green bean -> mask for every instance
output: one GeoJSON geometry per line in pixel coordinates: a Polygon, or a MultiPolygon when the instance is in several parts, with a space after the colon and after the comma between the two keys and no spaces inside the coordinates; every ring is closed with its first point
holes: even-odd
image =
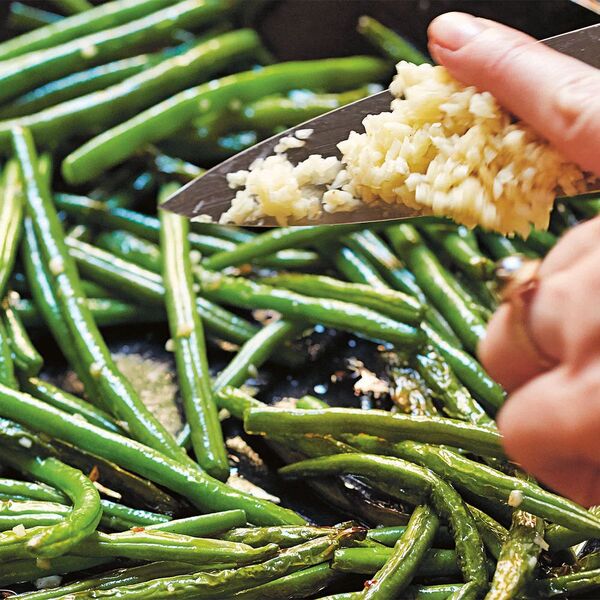
{"type": "Polygon", "coordinates": [[[206,259],[203,263],[204,267],[211,270],[220,270],[226,267],[239,265],[250,262],[260,257],[266,256],[280,250],[290,248],[296,248],[334,237],[338,237],[349,231],[356,229],[357,225],[331,227],[324,226],[290,227],[272,229],[265,233],[261,234],[246,242],[240,244],[231,251],[216,254],[206,259]]]}
{"type": "Polygon", "coordinates": [[[549,252],[557,243],[557,237],[549,231],[545,231],[532,229],[526,241],[527,245],[531,247],[539,255],[543,256],[549,252]]]}
{"type": "Polygon", "coordinates": [[[333,528],[329,527],[318,527],[310,526],[288,527],[253,527],[233,529],[219,536],[223,540],[247,544],[253,547],[259,547],[271,543],[275,544],[282,548],[287,548],[324,536],[328,535],[334,532],[333,528]]]}
{"type": "Polygon", "coordinates": [[[71,553],[81,556],[103,557],[108,558],[118,557],[139,560],[174,560],[198,565],[229,564],[236,566],[258,562],[270,558],[278,552],[277,545],[271,544],[258,548],[253,548],[247,545],[219,540],[193,537],[161,531],[146,530],[139,531],[135,530],[112,534],[94,533],[70,549],[71,553]]]}
{"type": "Polygon", "coordinates": [[[280,468],[279,473],[286,478],[311,477],[326,475],[351,474],[362,476],[372,481],[383,482],[400,488],[409,487],[416,490],[430,500],[436,511],[450,523],[454,534],[457,554],[469,593],[466,597],[475,598],[487,587],[487,575],[482,542],[474,522],[458,493],[448,484],[431,471],[400,459],[394,459],[368,454],[342,454],[307,460],[280,468]]]}
{"type": "Polygon", "coordinates": [[[112,166],[121,163],[146,144],[159,141],[172,135],[196,117],[211,110],[212,106],[223,106],[233,99],[248,102],[273,93],[282,92],[295,88],[299,80],[309,87],[320,87],[327,83],[342,87],[350,87],[381,78],[387,69],[384,63],[370,57],[352,57],[337,59],[284,63],[268,66],[259,71],[250,71],[229,76],[182,92],[90,140],[67,157],[63,163],[63,175],[71,183],[88,181],[112,166]]]}
{"type": "Polygon", "coordinates": [[[93,8],[93,4],[87,0],[51,0],[62,13],[68,15],[72,15],[80,13],[89,10],[93,8]]]}
{"type": "Polygon", "coordinates": [[[30,376],[37,375],[43,366],[43,358],[35,348],[17,311],[12,307],[8,298],[3,301],[3,322],[8,338],[8,344],[13,356],[13,361],[18,370],[24,374],[30,376]]]}
{"type": "Polygon", "coordinates": [[[320,399],[310,395],[304,395],[296,401],[296,408],[303,409],[313,409],[328,408],[329,406],[327,403],[320,399]]]}
{"type": "Polygon", "coordinates": [[[0,385],[0,414],[13,419],[27,426],[69,443],[76,444],[78,448],[114,462],[131,471],[180,494],[201,510],[210,511],[237,509],[245,510],[251,522],[260,525],[304,524],[304,520],[293,512],[275,505],[269,502],[235,490],[185,463],[172,459],[149,447],[132,440],[89,424],[70,419],[67,413],[41,402],[25,394],[0,385]]]}
{"type": "Polygon", "coordinates": [[[366,85],[356,89],[335,94],[322,94],[304,90],[296,90],[285,96],[274,95],[262,98],[245,106],[235,118],[237,127],[248,129],[272,131],[274,126],[291,127],[352,102],[359,100],[379,90],[377,86],[366,85]]]}
{"type": "Polygon", "coordinates": [[[261,366],[283,342],[296,336],[305,326],[291,321],[280,320],[268,324],[242,346],[234,358],[216,377],[213,384],[213,389],[216,393],[227,386],[240,387],[247,378],[250,371],[261,366]]]}
{"type": "MultiPolygon", "coordinates": [[[[80,359],[79,355],[75,350],[71,335],[65,323],[55,294],[51,284],[47,261],[42,258],[40,247],[35,235],[33,223],[29,217],[24,220],[24,236],[22,252],[22,258],[25,268],[28,283],[35,302],[35,307],[41,313],[44,322],[48,324],[60,348],[70,364],[74,365],[78,363],[80,359]]],[[[87,377],[89,387],[92,383],[91,377],[87,377]]],[[[80,371],[83,376],[84,370],[80,364],[80,371]]],[[[28,321],[21,312],[24,322],[28,321]]]]}
{"type": "Polygon", "coordinates": [[[377,289],[384,289],[388,286],[386,283],[368,260],[358,252],[346,246],[342,246],[337,248],[332,245],[320,245],[319,246],[322,252],[326,254],[333,262],[339,272],[352,282],[364,284],[377,289]]]}
{"type": "MultiPolygon", "coordinates": [[[[155,578],[188,573],[196,567],[186,563],[161,561],[134,567],[119,569],[100,574],[88,579],[80,580],[58,588],[35,591],[23,594],[23,598],[29,600],[53,600],[79,592],[87,590],[104,590],[119,586],[148,581],[155,578]]],[[[69,556],[68,558],[74,561],[75,565],[83,564],[82,568],[69,569],[66,565],[67,572],[86,569],[86,560],[93,563],[89,566],[105,563],[107,559],[91,559],[74,556],[69,556]]],[[[51,570],[56,571],[56,561],[52,561],[51,570]]],[[[12,567],[13,563],[8,564],[17,572],[16,564],[12,567]]],[[[37,576],[43,576],[44,573],[38,574],[34,571],[37,576]]],[[[60,557],[60,561],[67,557],[60,557]]]]}
{"type": "MultiPolygon", "coordinates": [[[[98,328],[123,324],[130,325],[136,323],[163,323],[166,319],[164,312],[153,307],[138,306],[111,298],[86,298],[85,303],[93,316],[98,328]]],[[[16,302],[14,307],[26,327],[43,327],[46,323],[43,316],[33,301],[21,298],[16,302]]]]}
{"type": "Polygon", "coordinates": [[[489,427],[495,428],[494,422],[460,382],[447,363],[434,348],[430,347],[421,350],[413,359],[416,365],[417,370],[443,406],[444,412],[452,418],[466,421],[489,427]]]}
{"type": "Polygon", "coordinates": [[[471,505],[468,505],[469,511],[475,521],[485,546],[493,557],[498,560],[500,556],[502,548],[508,537],[508,531],[501,525],[491,517],[479,509],[471,505]]]}
{"type": "Polygon", "coordinates": [[[393,600],[404,591],[416,574],[419,567],[432,544],[434,536],[439,525],[439,519],[427,504],[416,507],[410,519],[405,533],[396,544],[391,555],[383,567],[378,571],[373,579],[373,584],[365,589],[364,596],[365,600],[373,599],[382,600],[393,600]]]}
{"type": "MultiPolygon", "coordinates": [[[[466,586],[462,584],[440,584],[442,585],[422,586],[409,586],[404,595],[402,600],[447,600],[455,594],[460,593],[466,586]]],[[[319,598],[319,600],[360,600],[363,596],[363,592],[350,592],[348,593],[341,593],[319,598]]]]}
{"type": "Polygon", "coordinates": [[[344,434],[368,434],[381,437],[392,442],[408,439],[434,444],[444,444],[468,450],[478,455],[503,457],[500,435],[491,429],[451,419],[434,417],[418,417],[391,413],[379,410],[370,410],[333,408],[318,410],[293,410],[268,407],[259,407],[250,409],[245,415],[245,428],[248,433],[273,435],[286,434],[292,431],[296,434],[316,434],[338,436],[344,434]]]}
{"type": "Polygon", "coordinates": [[[14,266],[22,224],[23,206],[23,189],[20,181],[18,164],[12,160],[5,166],[0,186],[2,197],[0,203],[0,230],[2,234],[0,241],[0,296],[5,293],[7,284],[14,266]]]}
{"type": "Polygon", "coordinates": [[[101,501],[103,512],[103,522],[109,523],[111,526],[118,523],[124,525],[126,529],[134,527],[157,528],[161,527],[163,531],[172,531],[178,533],[181,531],[175,529],[174,525],[178,521],[172,521],[168,516],[139,509],[135,509],[118,503],[103,499],[101,501]]]}
{"type": "Polygon", "coordinates": [[[160,248],[155,244],[126,231],[117,229],[112,231],[104,231],[97,236],[94,242],[100,248],[117,256],[122,259],[127,260],[143,268],[159,274],[162,266],[162,258],[160,248]]]}
{"type": "MultiPolygon", "coordinates": [[[[0,573],[0,585],[5,586],[17,583],[31,582],[49,575],[61,575],[92,568],[105,563],[106,559],[98,558],[80,557],[68,555],[64,555],[48,560],[39,561],[30,559],[12,560],[3,563],[3,567],[0,573]]],[[[37,600],[42,600],[58,598],[57,590],[45,590],[22,595],[37,600]]]]}
{"type": "MultiPolygon", "coordinates": [[[[128,529],[142,526],[146,529],[155,529],[177,533],[191,534],[186,531],[211,530],[215,528],[198,527],[195,522],[199,519],[205,519],[207,516],[197,517],[175,521],[170,521],[169,517],[155,513],[132,508],[106,500],[101,500],[102,512],[101,524],[110,528],[117,526],[123,529],[128,529]]],[[[60,503],[44,501],[26,500],[21,501],[13,499],[4,503],[0,502],[0,517],[17,519],[24,516],[43,516],[47,515],[56,521],[56,517],[64,518],[71,510],[68,506],[64,504],[67,498],[63,498],[60,503]]],[[[233,523],[238,523],[240,519],[235,519],[233,523]]],[[[239,512],[243,515],[243,511],[230,511],[239,512]]],[[[211,519],[214,515],[208,515],[211,519]]]]}
{"type": "MultiPolygon", "coordinates": [[[[383,567],[393,554],[393,548],[383,547],[384,548],[347,548],[336,551],[332,565],[333,570],[349,573],[372,576],[383,567]]],[[[448,577],[460,574],[455,550],[448,550],[430,549],[426,553],[422,562],[419,566],[417,573],[419,577],[448,577]]]]}
{"type": "Polygon", "coordinates": [[[123,433],[122,427],[108,414],[86,401],[64,391],[47,381],[34,377],[25,377],[21,379],[21,388],[35,397],[72,415],[79,415],[87,421],[99,427],[118,433],[123,433]]]}
{"type": "Polygon", "coordinates": [[[508,238],[497,233],[478,230],[477,232],[478,238],[491,255],[493,259],[498,260],[516,254],[522,254],[533,257],[537,255],[532,251],[518,238],[508,238]]]}
{"type": "Polygon", "coordinates": [[[144,405],[131,385],[118,370],[89,310],[82,302],[82,296],[77,268],[66,247],[63,230],[51,200],[50,195],[41,178],[32,137],[28,130],[14,129],[13,140],[25,187],[27,212],[32,220],[42,253],[47,263],[60,312],[80,357],[73,365],[85,384],[93,379],[93,384],[87,391],[98,393],[102,402],[110,408],[111,413],[127,421],[131,434],[157,448],[163,449],[171,456],[180,458],[184,455],[172,436],[144,405]]]}
{"type": "MultiPolygon", "coordinates": [[[[167,58],[122,81],[104,89],[65,101],[36,113],[6,121],[0,123],[0,146],[7,143],[10,129],[16,124],[30,128],[40,144],[53,145],[76,132],[96,132],[99,128],[114,124],[117,118],[131,115],[172,93],[178,92],[189,82],[202,81],[220,70],[233,59],[254,53],[260,42],[255,32],[248,30],[240,30],[226,33],[207,41],[202,41],[182,54],[167,58]]],[[[199,7],[209,8],[211,3],[215,5],[216,0],[184,0],[199,7]]]]}
{"type": "MultiPolygon", "coordinates": [[[[104,202],[93,200],[85,197],[68,194],[56,194],[55,199],[57,207],[85,223],[112,229],[121,229],[131,234],[157,242],[159,241],[160,231],[160,223],[158,218],[143,214],[129,209],[114,207],[112,208],[104,202]]],[[[225,250],[230,250],[234,248],[233,244],[212,236],[193,233],[189,234],[189,242],[192,248],[204,254],[211,254],[225,250]]]]}
{"type": "Polygon", "coordinates": [[[59,523],[64,519],[64,515],[52,513],[39,513],[34,514],[0,515],[0,532],[6,532],[9,530],[14,530],[15,527],[25,527],[27,530],[35,527],[45,527],[55,525],[59,523]]]}
{"type": "Polygon", "coordinates": [[[262,408],[264,404],[241,390],[231,386],[225,386],[214,395],[220,409],[225,409],[238,419],[243,420],[245,411],[251,408],[262,408]]]}
{"type": "Polygon", "coordinates": [[[204,174],[205,170],[191,163],[175,157],[169,156],[157,150],[152,150],[153,164],[159,173],[175,178],[182,183],[186,183],[204,174]]]}
{"type": "MultiPolygon", "coordinates": [[[[129,258],[124,252],[130,250],[135,244],[130,234],[154,241],[159,241],[160,224],[157,218],[124,208],[112,206],[108,203],[70,194],[56,194],[55,199],[57,207],[80,221],[115,230],[122,230],[130,235],[121,234],[110,240],[112,251],[124,258],[129,258]]],[[[229,239],[220,235],[192,231],[188,236],[191,247],[205,255],[211,255],[220,252],[233,250],[236,242],[247,241],[248,236],[236,234],[237,240],[229,239]]],[[[275,268],[294,268],[315,265],[316,255],[312,252],[288,249],[280,251],[257,262],[275,268]]],[[[160,271],[160,264],[157,257],[154,261],[142,264],[145,268],[160,271]]],[[[130,257],[134,262],[142,257],[137,251],[130,257]]],[[[157,248],[150,252],[155,256],[157,248]]]]}
{"type": "MultiPolygon", "coordinates": [[[[162,304],[165,292],[163,282],[160,276],[114,256],[95,247],[77,240],[67,239],[70,254],[75,260],[80,270],[91,279],[96,280],[118,293],[129,297],[139,302],[141,298],[155,304],[162,304]]],[[[207,328],[212,334],[229,341],[236,343],[242,343],[251,338],[258,331],[255,327],[242,318],[202,298],[197,298],[197,307],[205,319],[207,328]]]]}
{"type": "Polygon", "coordinates": [[[511,599],[519,596],[533,578],[541,550],[540,542],[543,538],[544,529],[543,520],[520,510],[515,510],[513,514],[512,523],[507,540],[502,549],[486,600],[511,599]]]}
{"type": "Polygon", "coordinates": [[[196,26],[213,21],[230,11],[234,0],[223,2],[212,0],[184,0],[176,4],[116,27],[87,35],[53,47],[5,61],[0,76],[0,100],[6,100],[34,87],[96,64],[122,57],[153,42],[168,40],[173,31],[183,26],[196,26]]]}
{"type": "Polygon", "coordinates": [[[490,279],[494,276],[495,266],[493,262],[479,251],[475,239],[475,248],[470,237],[474,234],[465,227],[449,224],[426,224],[420,228],[430,242],[442,249],[453,265],[462,271],[468,276],[478,280],[490,279]]]}
{"type": "Polygon", "coordinates": [[[280,600],[284,597],[290,599],[312,597],[337,579],[338,574],[333,571],[327,562],[300,570],[275,580],[234,594],[231,600],[280,600]]]}
{"type": "Polygon", "coordinates": [[[15,374],[14,362],[8,333],[5,327],[3,319],[0,319],[0,383],[1,383],[17,388],[17,380],[15,374]]]}
{"type": "MultiPolygon", "coordinates": [[[[368,530],[367,539],[392,548],[395,544],[405,532],[405,526],[396,526],[392,527],[380,527],[368,530]]],[[[453,539],[448,529],[442,526],[437,531],[434,540],[435,547],[450,548],[453,546],[453,539]]]]}
{"type": "Polygon", "coordinates": [[[193,270],[202,295],[212,300],[250,309],[263,308],[276,310],[288,318],[305,320],[313,323],[317,323],[347,331],[358,332],[374,339],[387,341],[402,347],[414,347],[421,343],[420,331],[412,326],[401,323],[366,308],[342,301],[317,299],[247,280],[240,277],[231,277],[209,271],[197,266],[193,270]]]}
{"type": "Polygon", "coordinates": [[[414,274],[419,285],[424,291],[429,299],[443,315],[467,349],[471,352],[475,352],[478,343],[485,333],[485,323],[469,301],[458,291],[458,284],[442,266],[432,252],[422,243],[422,239],[414,228],[409,225],[393,225],[386,230],[395,249],[401,256],[414,274]]]}
{"type": "MultiPolygon", "coordinates": [[[[241,527],[246,525],[246,516],[243,510],[229,510],[214,513],[173,520],[162,524],[155,524],[145,527],[145,531],[152,531],[156,530],[196,537],[212,537],[236,527],[241,527]]],[[[220,534],[220,538],[229,541],[238,541],[245,544],[252,545],[245,541],[230,539],[220,534]]],[[[267,542],[262,546],[277,542],[267,542]]]]}
{"type": "Polygon", "coordinates": [[[66,498],[63,494],[52,487],[44,484],[14,480],[15,479],[0,478],[0,496],[17,499],[27,499],[50,502],[61,503],[65,502],[66,498]]]}
{"type": "Polygon", "coordinates": [[[428,323],[422,323],[422,329],[427,335],[430,342],[473,396],[493,413],[501,407],[505,399],[505,393],[501,386],[490,377],[478,361],[468,353],[450,343],[442,336],[428,323]]]}
{"type": "Polygon", "coordinates": [[[191,230],[196,233],[217,237],[226,240],[234,242],[237,244],[248,241],[257,236],[256,234],[243,228],[227,225],[220,225],[216,223],[207,223],[192,221],[191,224],[191,230]]]}
{"type": "Polygon", "coordinates": [[[39,480],[57,487],[70,498],[74,508],[60,522],[52,526],[28,529],[23,536],[13,532],[0,534],[0,555],[15,558],[22,558],[29,556],[52,558],[67,552],[94,531],[101,517],[100,497],[92,482],[79,471],[64,464],[52,457],[43,459],[36,457],[28,457],[3,447],[2,452],[3,460],[14,468],[27,473],[39,480]]]}
{"type": "Polygon", "coordinates": [[[404,323],[415,324],[420,323],[425,308],[414,298],[400,292],[386,288],[373,290],[370,286],[359,284],[349,284],[333,278],[320,275],[296,274],[279,274],[262,280],[267,284],[288,289],[301,294],[315,297],[330,298],[354,303],[371,309],[404,323]]]}
{"type": "Polygon", "coordinates": [[[120,0],[107,3],[83,14],[63,19],[55,23],[4,42],[0,46],[0,57],[2,61],[34,51],[52,47],[98,31],[108,29],[144,16],[152,12],[163,8],[175,3],[175,0],[120,0]]]}
{"type": "MultiPolygon", "coordinates": [[[[546,529],[545,536],[546,540],[552,551],[559,551],[581,543],[590,537],[579,531],[576,531],[566,527],[558,525],[551,525],[546,529]]],[[[593,506],[588,510],[591,514],[597,517],[600,517],[600,506],[593,506]]]]}
{"type": "Polygon", "coordinates": [[[30,6],[21,2],[15,1],[10,4],[7,20],[8,26],[12,29],[17,29],[23,31],[30,31],[61,20],[63,17],[60,15],[34,6],[30,6]]]}
{"type": "Polygon", "coordinates": [[[402,60],[418,64],[426,63],[430,62],[429,58],[418,50],[410,43],[395,32],[388,28],[372,17],[367,16],[363,16],[359,18],[358,27],[358,31],[378,49],[385,56],[396,62],[402,61],[402,60]]]}
{"type": "Polygon", "coordinates": [[[584,571],[567,575],[546,579],[536,580],[525,592],[524,597],[529,600],[544,598],[561,597],[583,594],[592,592],[600,587],[600,569],[588,571],[584,571]]]}
{"type": "MultiPolygon", "coordinates": [[[[175,346],[175,355],[179,384],[183,402],[185,415],[191,431],[191,441],[197,461],[204,470],[217,479],[226,480],[229,475],[229,465],[216,406],[212,398],[211,379],[206,351],[203,323],[196,307],[196,295],[193,289],[192,267],[189,256],[190,250],[188,239],[189,227],[187,218],[168,211],[160,210],[161,231],[160,236],[163,264],[162,275],[165,287],[165,301],[172,340],[175,346]]],[[[159,203],[168,197],[179,185],[161,188],[159,203]]]]}
{"type": "MultiPolygon", "coordinates": [[[[344,241],[355,253],[354,261],[363,263],[363,270],[366,263],[374,265],[382,277],[381,281],[391,287],[414,297],[426,306],[426,320],[436,332],[450,343],[456,346],[460,346],[460,342],[448,324],[433,306],[427,306],[427,298],[416,282],[413,274],[407,269],[402,264],[378,235],[369,230],[363,230],[355,233],[347,237],[344,241]]],[[[371,284],[367,281],[361,281],[364,272],[355,272],[348,275],[352,281],[371,284]]]]}
{"type": "Polygon", "coordinates": [[[353,442],[363,451],[385,452],[416,463],[432,470],[449,481],[459,489],[465,489],[481,498],[492,498],[501,502],[507,502],[511,493],[516,491],[520,508],[538,516],[576,530],[587,533],[590,538],[596,536],[600,530],[600,519],[573,502],[547,491],[531,482],[507,475],[495,469],[465,457],[452,449],[410,441],[402,441],[392,445],[364,436],[353,436],[353,442]]]}
{"type": "Polygon", "coordinates": [[[247,588],[249,584],[255,586],[269,582],[303,568],[323,563],[329,560],[337,548],[353,539],[357,535],[354,528],[310,541],[290,549],[261,564],[244,567],[237,569],[212,572],[199,572],[189,575],[161,578],[146,583],[119,587],[105,592],[93,592],[76,594],[73,599],[115,597],[127,600],[136,598],[165,597],[184,599],[199,598],[231,598],[234,594],[247,588]]]}
{"type": "MultiPolygon", "coordinates": [[[[293,322],[280,320],[268,324],[260,330],[241,347],[235,356],[225,368],[214,379],[212,387],[213,393],[217,393],[223,389],[230,386],[234,388],[243,384],[251,371],[261,366],[276,350],[285,340],[295,337],[304,327],[293,322]]],[[[187,424],[178,437],[178,443],[186,448],[190,439],[190,431],[187,424]]],[[[232,414],[238,418],[243,419],[243,411],[232,414]]],[[[217,394],[216,401],[219,408],[224,408],[217,394]]]]}
{"type": "Polygon", "coordinates": [[[69,75],[58,80],[50,82],[15,99],[0,109],[0,119],[8,119],[33,114],[71,99],[104,89],[138,73],[150,65],[151,55],[144,54],[120,60],[69,75]]]}

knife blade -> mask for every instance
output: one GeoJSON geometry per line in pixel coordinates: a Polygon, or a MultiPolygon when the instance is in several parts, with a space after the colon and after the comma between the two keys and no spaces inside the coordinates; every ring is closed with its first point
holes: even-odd
{"type": "MultiPolygon", "coordinates": [[[[162,208],[193,218],[202,215],[209,215],[215,222],[230,207],[235,191],[230,188],[226,178],[227,174],[247,169],[256,158],[264,158],[274,153],[274,148],[283,137],[289,136],[302,129],[313,129],[314,133],[306,140],[305,146],[288,151],[288,157],[294,164],[304,160],[311,154],[341,157],[336,144],[347,137],[350,131],[362,131],[362,121],[368,114],[377,114],[389,109],[393,96],[386,90],[340,108],[291,128],[264,141],[232,157],[209,170],[205,174],[182,187],[163,204],[162,208]]],[[[541,40],[550,47],[600,69],[600,24],[591,26],[541,40]]],[[[293,225],[340,224],[393,220],[413,217],[417,215],[415,211],[402,205],[380,206],[373,205],[351,212],[323,213],[318,219],[295,221],[293,225]]],[[[257,226],[276,226],[274,220],[266,219],[257,226]]]]}

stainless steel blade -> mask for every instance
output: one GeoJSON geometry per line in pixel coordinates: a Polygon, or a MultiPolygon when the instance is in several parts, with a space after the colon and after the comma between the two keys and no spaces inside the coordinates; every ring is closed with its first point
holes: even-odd
{"type": "MultiPolygon", "coordinates": [[[[321,154],[325,156],[340,156],[336,144],[346,138],[351,130],[362,130],[362,121],[368,114],[377,114],[389,109],[392,97],[389,91],[383,91],[301,124],[272,137],[228,159],[177,191],[162,207],[189,217],[208,215],[216,221],[230,206],[235,191],[229,188],[226,178],[227,174],[248,168],[255,159],[266,157],[274,153],[274,149],[281,138],[288,136],[301,129],[313,129],[314,133],[306,140],[306,146],[288,151],[289,159],[296,164],[312,154],[321,154]]],[[[600,69],[600,23],[543,40],[545,44],[563,53],[579,59],[600,69]]],[[[395,205],[388,207],[371,206],[354,212],[324,213],[317,220],[294,222],[294,225],[357,223],[414,217],[416,213],[407,207],[395,205]]],[[[273,220],[266,220],[259,226],[272,226],[276,224],[273,220]]]]}

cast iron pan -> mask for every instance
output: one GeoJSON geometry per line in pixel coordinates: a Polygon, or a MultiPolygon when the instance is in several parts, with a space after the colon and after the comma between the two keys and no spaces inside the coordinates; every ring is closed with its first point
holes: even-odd
{"type": "MultiPolygon", "coordinates": [[[[372,48],[355,32],[356,20],[363,14],[371,15],[397,30],[423,50],[426,50],[426,31],[428,22],[438,14],[452,10],[463,10],[517,27],[540,39],[594,23],[596,16],[566,0],[493,1],[411,0],[283,0],[267,3],[256,0],[245,0],[265,5],[255,11],[256,27],[279,60],[307,59],[373,52],[372,48]]],[[[347,406],[367,404],[387,406],[389,401],[355,396],[353,390],[354,376],[348,368],[348,359],[357,358],[376,374],[385,377],[380,350],[372,343],[343,334],[321,330],[303,342],[302,352],[310,351],[311,358],[306,365],[296,369],[268,366],[262,367],[258,378],[247,382],[259,389],[258,397],[265,402],[276,402],[287,396],[299,397],[305,394],[320,396],[333,405],[347,406]]],[[[166,326],[155,325],[111,328],[103,330],[113,352],[117,353],[121,365],[169,424],[177,430],[179,418],[173,359],[163,348],[169,335],[166,326]]],[[[258,467],[241,452],[232,452],[232,460],[241,475],[282,499],[283,503],[318,523],[329,524],[349,518],[330,507],[305,486],[278,482],[273,472],[281,463],[262,441],[253,438],[247,440],[266,462],[258,467]]],[[[38,334],[34,340],[48,361],[45,375],[66,387],[77,389],[77,383],[67,369],[51,336],[38,334]]],[[[210,364],[217,373],[232,356],[213,345],[210,349],[210,364]]],[[[0,0],[0,37],[6,37],[6,12],[10,1],[0,0]]],[[[223,424],[228,438],[243,434],[238,423],[230,419],[223,424]]],[[[30,4],[45,6],[46,2],[29,0],[30,4]]]]}

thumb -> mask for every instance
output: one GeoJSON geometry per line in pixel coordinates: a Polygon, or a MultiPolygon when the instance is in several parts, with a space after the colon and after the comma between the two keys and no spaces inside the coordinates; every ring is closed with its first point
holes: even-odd
{"type": "Polygon", "coordinates": [[[463,13],[453,12],[439,16],[429,25],[429,49],[436,61],[446,66],[453,76],[464,83],[492,93],[505,108],[529,124],[556,147],[570,160],[577,163],[584,169],[600,174],[600,70],[546,47],[527,35],[497,23],[463,13]]]}

